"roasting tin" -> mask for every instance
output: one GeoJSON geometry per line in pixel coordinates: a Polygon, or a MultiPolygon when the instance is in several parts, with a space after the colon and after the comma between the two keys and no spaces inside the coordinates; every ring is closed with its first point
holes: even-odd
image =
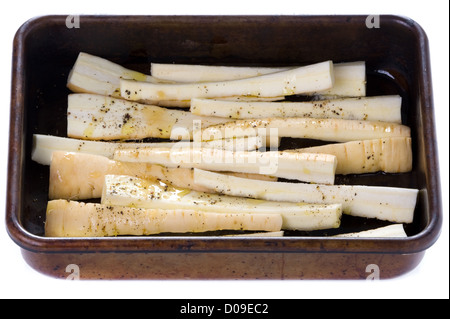
{"type": "MultiPolygon", "coordinates": [[[[18,31],[14,39],[6,219],[7,229],[12,239],[20,248],[26,262],[39,272],[58,278],[66,278],[75,274],[82,279],[179,279],[184,278],[207,279],[364,279],[369,277],[390,278],[402,275],[419,265],[427,249],[438,239],[442,221],[442,211],[428,43],[425,33],[417,23],[405,17],[382,15],[374,18],[362,16],[43,16],[27,21],[18,31]],[[336,62],[367,61],[367,95],[398,94],[402,96],[402,122],[411,127],[414,157],[413,172],[405,174],[369,174],[336,177],[336,183],[378,185],[416,188],[420,190],[413,223],[405,227],[408,238],[385,239],[355,238],[329,238],[337,231],[305,232],[287,232],[284,238],[207,237],[195,235],[103,238],[47,238],[43,237],[48,185],[49,168],[31,161],[32,135],[36,133],[66,136],[67,77],[80,51],[103,57],[131,69],[148,73],[150,62],[248,66],[252,65],[271,66],[301,65],[328,60],[336,62]]],[[[343,216],[341,230],[347,232],[367,229],[387,224],[380,221],[343,216]]],[[[310,141],[288,139],[281,141],[284,147],[301,146],[310,141]]]]}

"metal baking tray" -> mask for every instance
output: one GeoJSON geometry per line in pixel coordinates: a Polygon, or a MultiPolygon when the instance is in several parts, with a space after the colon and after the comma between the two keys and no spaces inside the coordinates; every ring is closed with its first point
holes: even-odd
{"type": "MultiPolygon", "coordinates": [[[[426,251],[438,238],[442,222],[441,197],[435,128],[429,50],[426,34],[418,24],[405,17],[382,15],[370,23],[369,16],[344,16],[57,16],[44,16],[31,19],[22,25],[14,38],[13,57],[6,222],[9,235],[20,248],[26,262],[36,270],[52,277],[67,278],[76,269],[80,279],[178,279],[185,278],[208,279],[364,279],[375,274],[380,278],[392,278],[408,272],[420,263],[426,251]],[[188,235],[184,236],[117,237],[111,238],[47,238],[43,236],[47,198],[49,168],[31,161],[32,137],[34,133],[66,136],[67,87],[65,82],[80,50],[103,57],[129,68],[148,73],[150,62],[183,63],[221,65],[251,65],[274,66],[298,65],[330,60],[341,62],[365,60],[367,68],[367,95],[398,94],[402,96],[402,122],[411,127],[413,143],[413,172],[404,174],[368,174],[336,177],[338,183],[412,187],[420,190],[413,223],[406,226],[407,238],[331,238],[332,231],[310,232],[287,232],[286,237],[270,238],[212,237],[188,235]]],[[[344,216],[341,227],[348,232],[384,225],[380,221],[344,216]]],[[[287,139],[281,145],[301,145],[306,141],[287,139]]]]}

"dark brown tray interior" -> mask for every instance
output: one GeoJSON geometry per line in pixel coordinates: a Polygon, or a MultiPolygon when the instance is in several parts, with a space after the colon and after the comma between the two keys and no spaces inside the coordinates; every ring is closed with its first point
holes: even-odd
{"type": "MultiPolygon", "coordinates": [[[[421,190],[413,223],[406,226],[407,235],[414,236],[429,230],[434,235],[426,237],[427,243],[415,244],[417,248],[430,245],[436,236],[440,218],[440,194],[435,146],[433,121],[430,77],[423,69],[423,64],[428,63],[427,50],[420,28],[408,19],[390,16],[381,16],[382,28],[367,29],[364,16],[304,17],[235,17],[124,17],[80,16],[80,28],[66,28],[65,16],[41,17],[32,21],[19,31],[15,44],[16,59],[20,56],[20,63],[15,64],[15,81],[23,86],[19,93],[13,86],[13,107],[18,107],[23,117],[23,126],[19,135],[11,136],[11,143],[19,151],[9,157],[20,156],[15,179],[19,178],[18,194],[9,195],[9,204],[16,199],[18,211],[8,213],[18,215],[18,222],[26,232],[38,237],[43,236],[48,185],[48,168],[31,161],[32,135],[36,133],[66,136],[66,118],[67,96],[70,92],[66,87],[67,76],[80,51],[104,57],[129,68],[148,73],[150,62],[183,63],[221,65],[260,65],[265,66],[298,65],[330,60],[337,62],[364,60],[367,66],[367,95],[399,94],[403,97],[402,112],[403,123],[412,128],[414,163],[413,172],[404,174],[373,174],[337,176],[336,183],[378,185],[417,188],[421,190]],[[23,106],[14,104],[23,100],[23,106]],[[432,224],[434,229],[427,230],[432,224]]],[[[344,216],[340,231],[356,231],[388,224],[380,221],[344,216]]],[[[289,148],[309,145],[321,142],[295,139],[283,139],[282,148],[289,148]]],[[[334,234],[336,230],[309,233],[301,232],[287,232],[286,236],[322,236],[334,234]]]]}

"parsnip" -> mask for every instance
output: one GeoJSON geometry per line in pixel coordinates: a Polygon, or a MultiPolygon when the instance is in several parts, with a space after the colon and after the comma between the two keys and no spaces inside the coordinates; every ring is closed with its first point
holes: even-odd
{"type": "Polygon", "coordinates": [[[269,131],[273,131],[279,137],[306,138],[328,141],[341,142],[391,137],[410,137],[410,127],[403,125],[389,122],[367,121],[336,119],[287,118],[268,118],[266,119],[242,120],[206,127],[202,131],[202,140],[206,141],[216,139],[247,136],[272,135],[269,131]]]}
{"type": "Polygon", "coordinates": [[[202,148],[145,148],[125,150],[118,150],[115,152],[114,159],[122,162],[141,162],[155,164],[159,164],[168,167],[200,168],[217,171],[229,171],[245,173],[264,174],[282,178],[293,179],[308,182],[330,184],[334,184],[335,169],[337,164],[336,157],[332,155],[324,154],[270,151],[266,152],[236,152],[216,149],[202,148]]]}
{"type": "Polygon", "coordinates": [[[71,199],[76,200],[96,198],[101,198],[105,175],[110,174],[129,175],[147,179],[160,180],[180,187],[191,188],[201,191],[208,191],[203,187],[199,187],[193,184],[193,174],[192,170],[183,168],[167,168],[160,165],[155,165],[143,163],[123,163],[111,160],[104,156],[89,154],[58,151],[53,152],[52,161],[50,166],[49,189],[49,199],[71,199]]]}
{"type": "MultiPolygon", "coordinates": [[[[120,89],[120,79],[126,79],[138,81],[143,81],[153,83],[173,83],[173,81],[162,80],[146,74],[129,69],[103,58],[82,52],[78,56],[76,61],[68,77],[67,86],[73,93],[89,93],[121,98],[120,89]]],[[[184,107],[188,108],[190,105],[190,100],[158,100],[156,101],[138,101],[147,104],[152,104],[167,107],[184,107]]],[[[251,101],[266,100],[281,100],[285,97],[272,97],[268,98],[248,97],[230,97],[230,99],[237,100],[247,100],[251,101]]]]}
{"type": "Polygon", "coordinates": [[[252,181],[244,178],[228,176],[217,173],[194,169],[194,182],[199,186],[203,186],[222,194],[233,196],[245,197],[265,200],[327,204],[337,203],[342,204],[343,213],[358,217],[375,218],[400,223],[412,223],[418,194],[418,189],[354,185],[318,185],[299,183],[252,181]]]}
{"type": "Polygon", "coordinates": [[[210,98],[236,96],[274,97],[292,95],[329,89],[333,86],[334,82],[333,64],[332,60],[320,63],[269,74],[248,78],[236,80],[215,82],[163,84],[129,80],[122,79],[120,84],[121,92],[121,96],[128,100],[136,101],[145,100],[155,101],[164,100],[190,100],[193,98],[210,98]]]}
{"type": "Polygon", "coordinates": [[[83,52],[80,52],[68,78],[67,87],[74,92],[79,93],[91,93],[116,97],[120,97],[120,78],[142,81],[157,82],[153,77],[148,75],[125,68],[106,59],[83,52]]]}
{"type": "Polygon", "coordinates": [[[190,135],[193,130],[194,121],[201,121],[203,126],[222,123],[230,121],[222,118],[206,117],[200,117],[184,111],[167,109],[156,106],[142,104],[104,96],[89,94],[70,94],[68,98],[67,135],[73,138],[96,140],[113,140],[117,139],[124,140],[140,139],[149,137],[166,139],[170,138],[175,140],[182,139],[192,139],[190,135]]]}
{"type": "MultiPolygon", "coordinates": [[[[134,149],[152,147],[183,147],[190,148],[195,145],[191,142],[184,141],[172,142],[157,142],[153,143],[135,142],[109,142],[85,140],[48,135],[34,134],[33,136],[32,159],[33,160],[43,165],[50,165],[53,151],[59,151],[85,153],[104,156],[112,159],[114,155],[114,151],[120,149],[134,149]]],[[[199,143],[202,147],[209,148],[222,149],[234,151],[251,151],[266,147],[266,139],[260,136],[255,137],[231,139],[216,140],[208,142],[199,143]]],[[[273,146],[278,148],[278,145],[273,146]]]]}
{"type": "Polygon", "coordinates": [[[406,233],[402,224],[395,224],[386,226],[359,232],[347,233],[339,234],[332,237],[340,237],[363,238],[404,238],[408,237],[406,233]]]}
{"type": "MultiPolygon", "coordinates": [[[[273,97],[268,97],[246,96],[231,96],[227,97],[222,97],[221,99],[226,101],[243,102],[268,102],[281,101],[285,99],[285,96],[273,97]]],[[[190,108],[191,104],[191,100],[136,100],[144,104],[148,104],[166,107],[171,108],[171,107],[186,108],[190,108]]]]}
{"type": "MultiPolygon", "coordinates": [[[[218,66],[195,65],[177,64],[171,64],[151,63],[151,75],[160,79],[178,82],[206,82],[234,80],[258,76],[288,70],[296,67],[252,67],[218,66]]],[[[334,63],[334,73],[335,81],[333,87],[325,91],[317,92],[313,93],[318,94],[336,96],[366,96],[366,68],[364,60],[345,63],[334,63]]]]}
{"type": "Polygon", "coordinates": [[[315,153],[323,153],[335,155],[337,158],[336,174],[354,174],[371,173],[380,171],[388,173],[402,173],[411,171],[413,162],[411,139],[410,137],[396,137],[392,138],[386,138],[369,140],[351,141],[351,142],[331,144],[292,150],[296,152],[315,153]]]}
{"type": "Polygon", "coordinates": [[[46,216],[45,231],[45,237],[101,237],[125,235],[139,236],[166,233],[207,232],[207,231],[228,230],[280,231],[283,219],[277,214],[261,214],[257,215],[240,213],[230,214],[215,213],[191,210],[176,209],[172,210],[152,209],[143,209],[128,207],[115,207],[92,203],[86,203],[63,200],[48,201],[46,216]]]}
{"type": "Polygon", "coordinates": [[[245,234],[238,234],[224,235],[224,237],[283,237],[284,235],[284,231],[277,231],[275,232],[261,232],[245,234]]]}
{"type": "Polygon", "coordinates": [[[213,116],[237,119],[251,119],[277,117],[331,118],[355,120],[382,121],[401,124],[401,97],[397,95],[390,95],[388,96],[380,96],[353,98],[346,98],[306,102],[237,102],[212,99],[192,99],[190,109],[193,114],[204,116],[213,116]]]}
{"type": "MultiPolygon", "coordinates": [[[[126,175],[147,179],[156,180],[171,184],[178,187],[192,189],[198,191],[208,192],[207,188],[195,185],[193,181],[193,170],[179,167],[169,168],[160,165],[156,165],[145,163],[138,163],[120,162],[112,160],[100,155],[87,154],[61,151],[54,151],[50,167],[49,182],[49,199],[71,199],[75,200],[86,199],[101,198],[105,175],[109,174],[126,175]]],[[[229,174],[253,179],[270,180],[276,180],[276,178],[258,174],[246,174],[232,173],[226,172],[229,174]]]]}
{"type": "Polygon", "coordinates": [[[151,63],[150,68],[150,72],[154,77],[159,79],[182,83],[203,82],[210,82],[236,80],[246,78],[284,71],[294,68],[295,67],[250,67],[228,66],[196,65],[180,64],[151,63]]]}
{"type": "Polygon", "coordinates": [[[282,229],[289,229],[306,230],[336,228],[340,226],[341,210],[342,204],[335,204],[325,205],[279,202],[251,199],[199,192],[178,188],[162,183],[155,183],[150,181],[128,176],[106,175],[101,203],[105,205],[145,208],[174,209],[189,209],[221,213],[234,213],[265,214],[269,213],[280,214],[283,219],[282,229]]]}
{"type": "Polygon", "coordinates": [[[33,134],[32,160],[44,165],[50,165],[53,151],[77,152],[104,156],[112,159],[115,149],[147,147],[172,147],[177,142],[146,143],[138,142],[134,143],[130,142],[126,143],[116,142],[112,142],[94,141],[48,135],[33,134]]]}

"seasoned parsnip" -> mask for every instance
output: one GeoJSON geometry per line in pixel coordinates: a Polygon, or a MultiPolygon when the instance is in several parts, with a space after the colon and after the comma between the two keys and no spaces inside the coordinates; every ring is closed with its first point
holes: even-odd
{"type": "Polygon", "coordinates": [[[342,143],[330,144],[293,150],[297,152],[314,153],[313,152],[330,154],[337,156],[337,163],[336,174],[354,174],[371,173],[381,171],[388,173],[402,173],[411,171],[413,161],[411,139],[410,137],[395,137],[388,138],[354,141],[342,143]]]}
{"type": "MultiPolygon", "coordinates": [[[[169,168],[160,165],[144,163],[118,162],[99,155],[59,151],[53,152],[50,168],[49,189],[49,199],[70,199],[77,200],[99,198],[101,197],[105,175],[109,174],[126,175],[137,177],[145,179],[158,180],[178,187],[207,192],[207,188],[195,185],[193,181],[193,169],[177,167],[169,168]]],[[[238,176],[266,180],[276,180],[276,178],[258,174],[230,173],[226,173],[238,176]]]]}
{"type": "Polygon", "coordinates": [[[114,98],[99,95],[87,94],[70,94],[68,100],[67,135],[72,138],[96,140],[128,140],[148,138],[181,139],[191,139],[191,134],[193,130],[194,121],[201,121],[203,127],[210,125],[228,122],[229,120],[221,118],[207,117],[196,116],[189,112],[178,110],[173,110],[151,105],[146,105],[114,98]]]}
{"type": "Polygon", "coordinates": [[[186,209],[222,213],[237,213],[260,214],[273,213],[282,215],[283,221],[282,229],[301,230],[309,230],[335,228],[339,227],[342,213],[340,204],[333,204],[327,205],[281,202],[251,199],[199,192],[178,188],[162,183],[158,183],[128,176],[106,175],[101,202],[105,205],[133,207],[169,209],[186,209]]]}
{"type": "MultiPolygon", "coordinates": [[[[169,81],[158,78],[129,69],[122,66],[109,60],[83,52],[80,52],[68,78],[67,86],[73,93],[89,93],[121,98],[120,87],[120,79],[127,79],[137,81],[143,81],[153,83],[173,83],[173,81],[169,81]]],[[[138,101],[147,104],[153,104],[166,107],[183,107],[187,108],[191,105],[189,100],[158,100],[156,101],[138,101]]],[[[281,100],[285,97],[272,97],[268,98],[254,97],[243,97],[237,96],[229,98],[235,100],[246,100],[250,101],[267,100],[281,100]]]]}
{"type": "MultiPolygon", "coordinates": [[[[151,74],[156,78],[170,81],[181,82],[206,82],[234,80],[258,76],[278,72],[285,71],[296,67],[295,66],[285,67],[247,67],[225,66],[197,65],[151,63],[151,74]]],[[[312,94],[328,96],[353,96],[357,97],[366,95],[366,67],[364,61],[353,61],[355,62],[337,63],[334,64],[334,77],[335,79],[333,87],[324,91],[316,92],[308,92],[304,94],[312,94]]]]}
{"type": "Polygon", "coordinates": [[[282,220],[280,214],[260,214],[256,215],[239,213],[214,213],[195,210],[176,209],[172,210],[154,209],[144,209],[128,207],[117,207],[98,204],[63,200],[48,201],[46,216],[45,237],[100,237],[126,235],[142,236],[163,233],[173,233],[202,232],[222,230],[244,230],[273,232],[281,230],[282,220]]]}
{"type": "Polygon", "coordinates": [[[387,96],[379,96],[352,98],[345,98],[326,100],[303,102],[241,102],[227,101],[219,99],[192,99],[190,109],[193,114],[204,116],[212,116],[237,119],[251,119],[277,117],[333,118],[340,119],[376,121],[383,121],[401,124],[401,97],[397,95],[391,95],[387,96]]]}
{"type": "Polygon", "coordinates": [[[142,148],[135,150],[117,150],[113,159],[124,162],[138,162],[158,164],[168,167],[199,168],[207,169],[215,171],[229,171],[245,173],[262,174],[283,178],[292,179],[309,182],[330,184],[334,184],[335,170],[337,163],[335,156],[327,154],[287,152],[278,151],[256,152],[237,151],[237,152],[199,147],[190,149],[191,148],[142,148]]]}
{"type": "MultiPolygon", "coordinates": [[[[116,150],[125,149],[135,149],[151,147],[183,147],[190,148],[194,147],[194,143],[186,141],[144,143],[146,142],[109,142],[86,140],[71,138],[48,135],[34,134],[33,137],[32,160],[44,165],[50,165],[53,152],[58,151],[85,153],[104,156],[112,159],[116,150]]],[[[214,141],[199,143],[202,147],[208,148],[221,149],[233,151],[248,151],[255,150],[267,147],[266,139],[260,136],[255,137],[231,139],[214,140],[214,141]]],[[[272,147],[278,147],[276,144],[272,147]]]]}
{"type": "Polygon", "coordinates": [[[342,142],[391,137],[410,137],[410,127],[403,125],[389,122],[369,121],[365,121],[338,119],[287,118],[267,118],[265,119],[259,119],[239,120],[222,124],[212,125],[202,130],[202,139],[206,141],[216,139],[247,136],[256,136],[261,135],[261,131],[268,135],[270,130],[275,130],[278,137],[308,138],[327,141],[342,142]]]}
{"type": "Polygon", "coordinates": [[[333,64],[331,60],[323,62],[279,72],[248,78],[235,80],[214,82],[163,84],[129,80],[124,79],[120,81],[121,96],[128,100],[136,101],[147,100],[151,101],[168,100],[190,100],[193,98],[211,98],[237,96],[273,97],[293,95],[308,92],[322,91],[333,87],[334,81],[333,64]]]}
{"type": "Polygon", "coordinates": [[[156,80],[151,76],[132,70],[123,67],[106,59],[83,52],[80,52],[74,65],[68,77],[67,86],[71,91],[78,93],[90,93],[116,97],[120,97],[120,78],[143,81],[156,82],[156,80]]]}
{"type": "Polygon", "coordinates": [[[400,223],[412,223],[418,194],[418,189],[355,185],[319,185],[300,183],[252,181],[244,178],[227,176],[217,173],[196,169],[194,169],[194,182],[200,186],[206,187],[219,193],[228,195],[275,201],[297,202],[327,204],[338,203],[342,204],[343,213],[359,217],[374,218],[400,223]]]}

